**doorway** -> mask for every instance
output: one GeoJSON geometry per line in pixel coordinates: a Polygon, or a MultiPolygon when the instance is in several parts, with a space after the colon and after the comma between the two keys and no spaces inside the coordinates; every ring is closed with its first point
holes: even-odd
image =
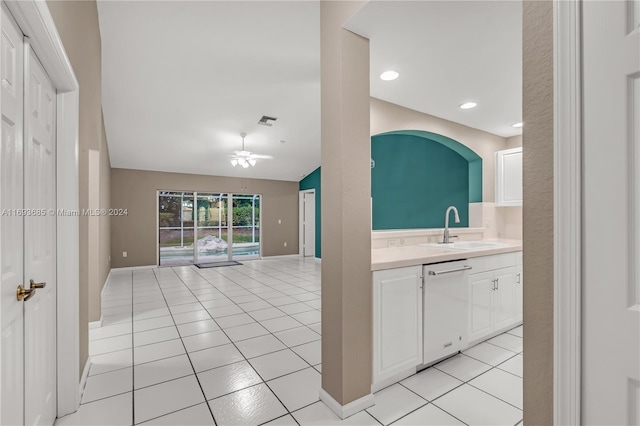
{"type": "Polygon", "coordinates": [[[315,190],[310,190],[300,191],[299,196],[299,240],[300,254],[304,257],[311,257],[315,256],[316,236],[316,213],[315,190]]]}
{"type": "Polygon", "coordinates": [[[0,152],[2,183],[0,192],[2,248],[0,260],[2,269],[1,350],[2,367],[1,424],[53,424],[57,414],[57,345],[56,196],[56,88],[34,51],[29,38],[25,36],[3,2],[1,19],[2,39],[2,86],[1,90],[2,140],[0,152]]]}
{"type": "Polygon", "coordinates": [[[224,261],[258,259],[261,253],[261,235],[260,218],[261,194],[240,194],[213,192],[175,191],[158,191],[158,265],[163,266],[184,265],[224,261]]]}

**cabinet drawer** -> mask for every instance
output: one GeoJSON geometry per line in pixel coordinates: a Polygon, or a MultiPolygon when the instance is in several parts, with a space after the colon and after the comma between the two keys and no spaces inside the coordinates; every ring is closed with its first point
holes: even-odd
{"type": "Polygon", "coordinates": [[[516,265],[516,254],[522,252],[513,252],[509,253],[472,258],[468,259],[466,263],[473,268],[469,272],[469,274],[474,274],[483,272],[512,266],[516,265]]]}

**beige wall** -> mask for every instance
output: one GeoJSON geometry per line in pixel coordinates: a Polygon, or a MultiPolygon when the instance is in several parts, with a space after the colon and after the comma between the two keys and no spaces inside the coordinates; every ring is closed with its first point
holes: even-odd
{"type": "Polygon", "coordinates": [[[397,130],[422,130],[441,134],[462,143],[478,154],[483,160],[483,202],[495,202],[494,152],[507,148],[507,142],[505,138],[457,123],[439,118],[371,97],[371,135],[397,130]]]}
{"type": "Polygon", "coordinates": [[[343,24],[367,2],[322,1],[320,5],[321,51],[321,73],[322,213],[322,389],[340,404],[344,405],[370,394],[372,367],[372,301],[370,201],[371,174],[370,169],[369,41],[342,28],[343,24]]]}
{"type": "Polygon", "coordinates": [[[119,217],[113,216],[111,222],[111,242],[112,268],[151,265],[157,265],[157,190],[178,190],[208,192],[254,193],[262,195],[261,219],[263,256],[298,254],[298,182],[236,178],[112,168],[111,173],[111,204],[113,208],[128,209],[128,215],[119,217]],[[122,251],[127,251],[128,257],[122,258],[122,251]]]}
{"type": "MultiPolygon", "coordinates": [[[[48,0],[47,4],[50,10],[67,54],[72,65],[80,87],[79,156],[79,209],[87,208],[89,200],[88,171],[89,149],[100,151],[103,160],[100,164],[101,181],[99,198],[101,207],[108,202],[108,196],[103,193],[108,187],[110,176],[107,143],[103,128],[101,102],[101,42],[96,1],[92,0],[74,1],[48,0]]],[[[93,244],[101,265],[105,262],[104,256],[108,255],[110,242],[108,218],[100,218],[101,225],[97,238],[89,239],[88,222],[87,217],[80,217],[79,258],[80,297],[80,366],[81,372],[88,357],[88,321],[100,319],[100,300],[89,301],[89,294],[98,294],[106,276],[106,268],[99,266],[99,272],[89,279],[89,244],[93,244]]]]}
{"type": "Polygon", "coordinates": [[[523,138],[522,135],[517,135],[506,139],[507,145],[507,149],[517,148],[522,146],[522,142],[523,138]]]}
{"type": "Polygon", "coordinates": [[[524,425],[553,425],[553,328],[554,292],[553,163],[553,133],[554,117],[553,98],[553,3],[549,0],[531,0],[523,2],[523,118],[525,123],[523,140],[524,232],[523,244],[524,254],[524,350],[524,425]]]}

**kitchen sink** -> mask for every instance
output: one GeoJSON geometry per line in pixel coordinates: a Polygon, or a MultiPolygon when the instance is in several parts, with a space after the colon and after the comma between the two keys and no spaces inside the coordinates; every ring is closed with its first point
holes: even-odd
{"type": "Polygon", "coordinates": [[[458,242],[449,243],[445,244],[433,243],[428,243],[418,244],[418,246],[429,247],[437,247],[446,249],[463,250],[475,250],[507,247],[507,244],[499,243],[495,242],[475,241],[460,241],[458,242]]]}

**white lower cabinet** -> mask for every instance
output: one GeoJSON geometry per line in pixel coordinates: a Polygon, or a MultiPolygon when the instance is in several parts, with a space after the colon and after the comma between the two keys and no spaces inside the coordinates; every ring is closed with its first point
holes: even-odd
{"type": "Polygon", "coordinates": [[[422,363],[423,352],[422,339],[423,328],[422,297],[422,266],[416,266],[378,271],[373,272],[373,375],[372,380],[374,385],[389,381],[399,380],[403,374],[408,375],[415,371],[415,367],[422,363]]]}
{"type": "Polygon", "coordinates": [[[523,320],[523,285],[524,281],[523,272],[522,258],[520,254],[519,263],[515,268],[516,282],[516,289],[515,291],[516,295],[516,321],[519,322],[523,320]]]}
{"type": "Polygon", "coordinates": [[[480,260],[474,274],[469,274],[469,342],[474,343],[496,332],[510,327],[522,320],[522,279],[521,266],[515,265],[516,258],[509,255],[486,256],[480,260]]]}
{"type": "Polygon", "coordinates": [[[516,325],[522,321],[522,288],[523,282],[521,253],[506,253],[467,259],[463,264],[465,270],[469,268],[469,274],[456,275],[451,271],[453,263],[436,266],[427,265],[432,269],[442,266],[447,277],[454,281],[442,282],[443,288],[430,287],[431,297],[425,302],[427,295],[423,293],[422,265],[377,271],[373,272],[373,356],[372,391],[377,391],[415,373],[417,367],[434,361],[455,351],[460,350],[516,325]],[[447,317],[441,313],[451,310],[463,311],[445,324],[431,318],[433,313],[436,317],[447,317]],[[455,292],[453,287],[459,288],[462,293],[455,292]],[[429,324],[425,325],[425,315],[429,324]]]}

